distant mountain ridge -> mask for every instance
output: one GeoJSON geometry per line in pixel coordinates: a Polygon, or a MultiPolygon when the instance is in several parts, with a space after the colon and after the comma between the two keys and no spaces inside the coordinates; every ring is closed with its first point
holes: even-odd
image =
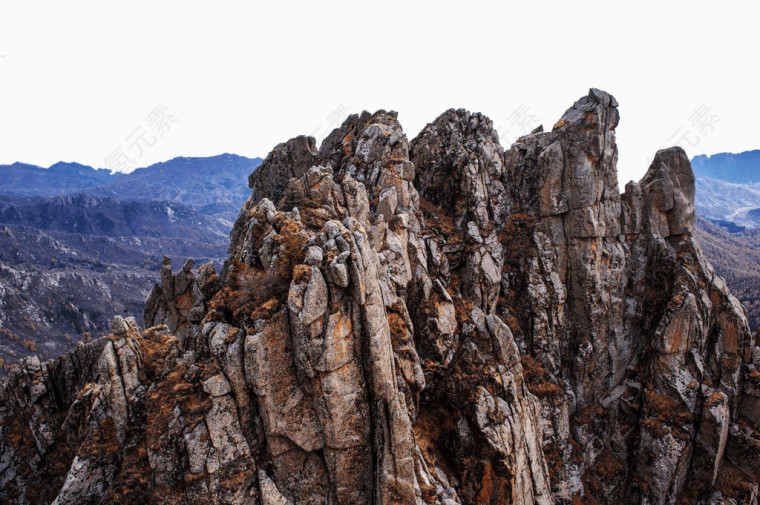
{"type": "Polygon", "coordinates": [[[33,227],[40,230],[89,235],[104,235],[114,237],[183,237],[205,242],[225,240],[228,234],[225,226],[220,226],[218,220],[196,211],[184,204],[162,201],[124,201],[108,197],[98,197],[85,192],[74,195],[62,195],[51,198],[37,197],[7,197],[0,201],[0,223],[33,227]]]}
{"type": "Polygon", "coordinates": [[[731,153],[721,153],[708,156],[700,155],[693,158],[692,163],[696,178],[696,189],[695,206],[697,213],[732,233],[739,232],[745,229],[760,229],[760,149],[735,154],[731,153]]]}
{"type": "Polygon", "coordinates": [[[739,153],[721,153],[710,155],[699,155],[694,157],[691,161],[696,178],[707,177],[733,183],[760,183],[760,150],[752,150],[739,153]]]}
{"type": "Polygon", "coordinates": [[[261,162],[262,158],[248,158],[231,154],[224,154],[205,158],[180,157],[138,169],[105,185],[90,189],[93,194],[124,199],[147,200],[159,200],[182,203],[206,214],[224,214],[228,219],[235,220],[241,204],[249,195],[248,186],[240,181],[247,181],[248,176],[261,162]]]}
{"type": "Polygon", "coordinates": [[[97,169],[76,163],[59,162],[47,168],[19,162],[8,165],[0,165],[0,193],[24,196],[54,196],[74,192],[78,192],[89,188],[115,182],[128,174],[114,173],[106,169],[97,169]]]}
{"type": "Polygon", "coordinates": [[[248,197],[248,189],[239,181],[246,181],[248,176],[261,162],[261,158],[249,158],[232,154],[222,154],[210,157],[179,157],[135,170],[127,174],[112,172],[106,169],[96,169],[82,164],[59,162],[46,169],[41,167],[17,162],[11,165],[0,165],[0,194],[23,196],[49,197],[84,192],[103,197],[111,197],[123,200],[160,200],[182,203],[206,214],[223,214],[228,219],[234,219],[241,204],[248,197]]]}

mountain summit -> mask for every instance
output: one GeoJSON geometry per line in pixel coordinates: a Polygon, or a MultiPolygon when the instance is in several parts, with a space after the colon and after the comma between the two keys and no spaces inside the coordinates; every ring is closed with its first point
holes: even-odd
{"type": "Polygon", "coordinates": [[[168,257],[146,303],[145,330],[129,319],[115,318],[111,334],[47,364],[29,359],[0,389],[0,499],[16,503],[414,504],[756,503],[760,478],[760,354],[742,308],[710,266],[693,239],[695,177],[682,148],[659,150],[642,181],[617,190],[616,100],[594,88],[567,110],[551,130],[526,134],[505,152],[489,118],[463,110],[447,110],[409,143],[393,111],[352,115],[317,148],[313,137],[298,137],[276,146],[250,178],[251,193],[231,231],[230,256],[219,275],[209,263],[194,271],[190,262],[174,273],[168,257]]]}

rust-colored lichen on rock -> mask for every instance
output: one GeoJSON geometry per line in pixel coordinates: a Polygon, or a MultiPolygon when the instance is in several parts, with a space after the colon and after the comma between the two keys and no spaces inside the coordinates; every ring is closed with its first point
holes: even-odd
{"type": "Polygon", "coordinates": [[[540,362],[528,354],[522,354],[521,360],[523,371],[523,377],[530,392],[539,397],[545,397],[560,396],[564,394],[561,388],[553,381],[556,381],[540,362]]]}
{"type": "Polygon", "coordinates": [[[114,318],[111,336],[81,346],[52,363],[26,360],[0,389],[0,501],[23,504],[126,503],[300,505],[604,504],[755,503],[759,479],[760,353],[740,305],[708,265],[692,236],[694,180],[687,156],[679,147],[658,151],[645,177],[620,195],[617,184],[615,130],[620,116],[613,96],[593,88],[566,111],[551,132],[539,127],[505,150],[490,119],[464,110],[447,110],[409,142],[394,112],[352,114],[318,146],[313,138],[301,136],[276,146],[249,179],[252,191],[230,233],[230,255],[219,274],[211,262],[194,269],[190,260],[175,272],[168,257],[146,301],[144,332],[133,319],[114,318]]]}

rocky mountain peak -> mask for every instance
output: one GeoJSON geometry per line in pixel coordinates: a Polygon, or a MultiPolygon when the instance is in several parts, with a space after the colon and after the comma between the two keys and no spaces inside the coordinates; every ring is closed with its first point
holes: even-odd
{"type": "Polygon", "coordinates": [[[499,144],[498,135],[491,120],[481,114],[473,114],[463,109],[450,109],[424,128],[412,145],[412,157],[416,170],[416,185],[424,196],[432,203],[442,208],[455,210],[454,221],[457,227],[466,227],[471,221],[480,230],[488,228],[490,223],[502,224],[505,219],[505,209],[503,201],[504,187],[500,180],[504,173],[503,151],[499,144]]]}
{"type": "Polygon", "coordinates": [[[0,496],[23,503],[163,502],[167,503],[344,504],[757,503],[760,464],[760,354],[742,308],[709,266],[692,237],[694,177],[684,152],[677,148],[660,150],[644,178],[620,195],[617,184],[615,130],[619,120],[616,99],[594,88],[568,110],[550,131],[535,130],[504,151],[489,118],[463,110],[447,110],[409,142],[393,111],[352,115],[317,148],[313,137],[298,137],[276,147],[249,179],[252,191],[231,232],[230,257],[219,275],[209,263],[193,273],[191,263],[174,273],[168,258],[146,304],[145,331],[131,321],[115,320],[111,336],[87,348],[100,357],[83,361],[70,355],[48,364],[28,363],[4,385],[0,415],[0,496]]]}
{"type": "Polygon", "coordinates": [[[640,184],[648,199],[645,206],[650,211],[650,224],[652,232],[657,231],[663,237],[691,233],[694,228],[694,214],[695,180],[687,155],[681,147],[674,147],[657,152],[651,165],[640,184]]]}

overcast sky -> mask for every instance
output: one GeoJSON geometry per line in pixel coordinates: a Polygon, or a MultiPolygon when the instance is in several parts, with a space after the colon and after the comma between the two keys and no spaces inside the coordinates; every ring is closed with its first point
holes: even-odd
{"type": "Polygon", "coordinates": [[[124,170],[180,156],[208,156],[227,152],[263,158],[274,145],[299,134],[312,134],[320,140],[349,113],[382,108],[396,110],[409,138],[451,106],[482,112],[493,119],[504,147],[542,122],[547,129],[591,86],[613,93],[620,105],[621,122],[617,131],[621,190],[626,180],[641,178],[657,148],[681,143],[689,155],[758,149],[757,8],[696,2],[514,2],[356,2],[225,2],[153,1],[105,2],[101,1],[3,2],[0,8],[0,164],[19,161],[46,166],[60,160],[124,170]]]}

